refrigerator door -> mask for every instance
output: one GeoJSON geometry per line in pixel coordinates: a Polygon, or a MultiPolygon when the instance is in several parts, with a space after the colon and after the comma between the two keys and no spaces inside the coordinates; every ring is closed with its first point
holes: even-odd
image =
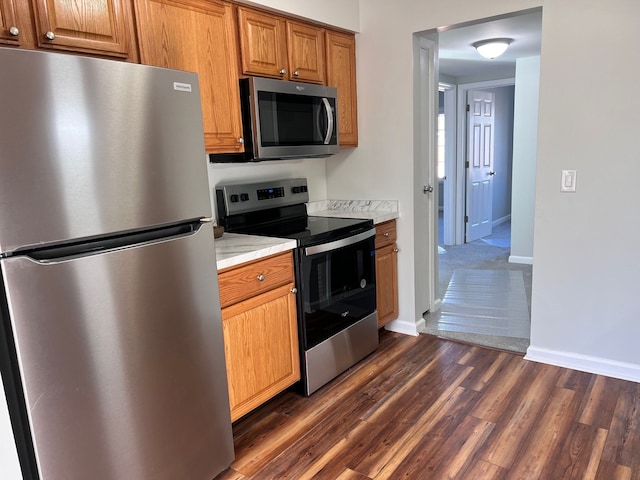
{"type": "Polygon", "coordinates": [[[0,120],[0,253],[37,245],[173,223],[187,219],[210,217],[211,212],[197,74],[121,62],[56,53],[0,48],[0,103],[4,112],[0,120]]]}
{"type": "Polygon", "coordinates": [[[41,264],[26,257],[13,257],[0,260],[7,297],[7,304],[38,471],[42,480],[78,480],[167,479],[210,480],[234,459],[213,235],[208,223],[191,236],[79,258],[41,264]]]}

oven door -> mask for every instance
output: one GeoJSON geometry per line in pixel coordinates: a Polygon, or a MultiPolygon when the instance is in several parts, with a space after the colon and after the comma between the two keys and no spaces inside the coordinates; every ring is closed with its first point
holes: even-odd
{"type": "Polygon", "coordinates": [[[300,292],[298,296],[298,307],[302,337],[302,347],[306,351],[374,312],[376,307],[375,248],[375,229],[373,228],[362,233],[343,239],[318,245],[298,249],[299,260],[298,285],[300,292]]]}

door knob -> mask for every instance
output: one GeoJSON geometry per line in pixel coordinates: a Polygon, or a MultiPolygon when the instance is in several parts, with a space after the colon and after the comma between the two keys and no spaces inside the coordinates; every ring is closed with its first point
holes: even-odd
{"type": "Polygon", "coordinates": [[[490,170],[489,175],[492,176],[496,175],[496,172],[492,171],[491,172],[490,170]]]}
{"type": "Polygon", "coordinates": [[[423,193],[432,193],[434,189],[433,190],[433,186],[429,185],[425,185],[423,188],[423,193]]]}

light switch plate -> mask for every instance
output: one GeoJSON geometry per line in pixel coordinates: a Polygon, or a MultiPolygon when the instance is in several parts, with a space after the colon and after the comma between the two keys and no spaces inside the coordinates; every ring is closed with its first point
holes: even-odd
{"type": "Polygon", "coordinates": [[[576,192],[576,170],[562,170],[561,185],[561,192],[576,192]]]}

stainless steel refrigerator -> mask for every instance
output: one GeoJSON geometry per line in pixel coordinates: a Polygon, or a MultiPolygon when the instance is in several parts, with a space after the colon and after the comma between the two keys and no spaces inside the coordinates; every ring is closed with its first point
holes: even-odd
{"type": "Polygon", "coordinates": [[[78,56],[0,48],[0,260],[0,367],[24,479],[50,480],[177,480],[209,480],[231,464],[233,451],[213,233],[210,221],[211,211],[197,75],[190,73],[78,56]]]}

